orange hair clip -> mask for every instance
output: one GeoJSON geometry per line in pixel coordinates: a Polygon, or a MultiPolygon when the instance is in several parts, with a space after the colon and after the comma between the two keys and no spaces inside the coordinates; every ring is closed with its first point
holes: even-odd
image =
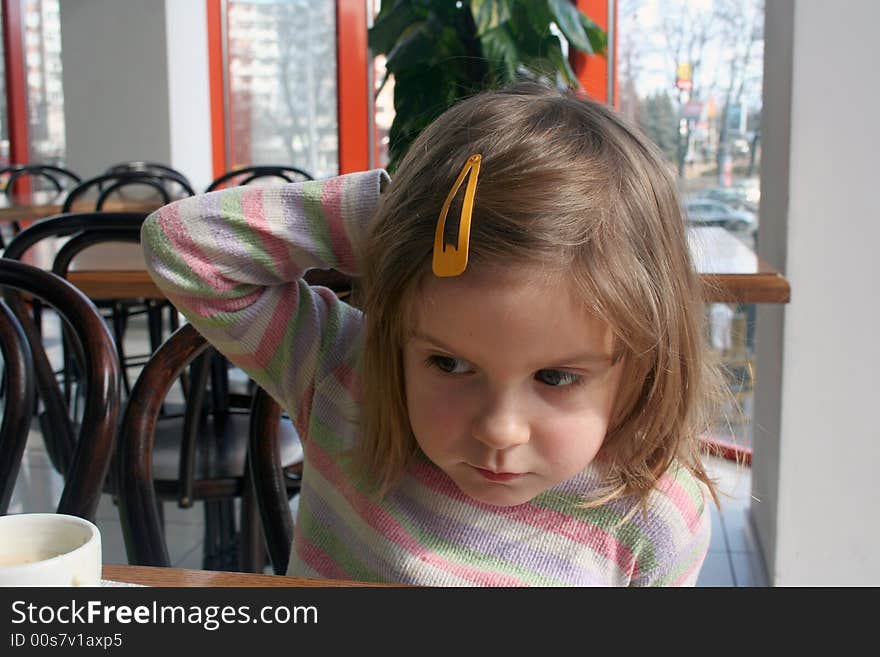
{"type": "Polygon", "coordinates": [[[434,274],[439,277],[451,277],[461,275],[467,267],[471,219],[477,183],[480,170],[481,154],[475,154],[469,157],[445,201],[442,208],[435,231],[432,266],[434,274]],[[444,237],[446,220],[451,203],[469,173],[470,174],[463,201],[458,232],[457,246],[445,244],[444,237]]]}

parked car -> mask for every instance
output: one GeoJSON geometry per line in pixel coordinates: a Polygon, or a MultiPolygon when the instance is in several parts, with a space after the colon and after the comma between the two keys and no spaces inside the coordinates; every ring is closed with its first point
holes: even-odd
{"type": "Polygon", "coordinates": [[[712,226],[719,226],[736,233],[754,233],[757,227],[757,216],[753,212],[735,209],[724,203],[706,198],[696,198],[686,202],[684,208],[687,222],[693,225],[712,226]]]}
{"type": "Polygon", "coordinates": [[[703,190],[698,194],[698,198],[715,200],[738,210],[744,210],[750,212],[756,212],[758,208],[759,195],[759,191],[739,181],[730,187],[714,187],[703,190]]]}

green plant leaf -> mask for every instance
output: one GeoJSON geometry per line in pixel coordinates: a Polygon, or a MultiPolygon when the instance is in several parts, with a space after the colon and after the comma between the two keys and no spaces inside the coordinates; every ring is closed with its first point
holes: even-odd
{"type": "Polygon", "coordinates": [[[389,133],[390,170],[394,170],[412,141],[428,124],[458,100],[484,89],[511,82],[523,76],[546,81],[552,84],[577,86],[578,82],[562,50],[560,39],[549,29],[554,22],[574,49],[598,54],[606,49],[607,36],[595,23],[566,0],[438,0],[385,0],[370,34],[370,46],[374,52],[387,54],[385,79],[392,73],[395,79],[395,117],[389,133]]]}
{"type": "Polygon", "coordinates": [[[481,38],[488,32],[496,28],[509,20],[510,16],[509,4],[507,0],[470,0],[470,10],[475,24],[477,28],[477,35],[481,38]]]}
{"type": "Polygon", "coordinates": [[[594,53],[593,48],[581,20],[582,13],[568,0],[548,0],[548,6],[555,22],[572,47],[590,54],[594,53]]]}
{"type": "Polygon", "coordinates": [[[415,12],[412,2],[408,0],[397,0],[393,2],[385,2],[375,20],[373,25],[368,31],[368,45],[374,54],[386,54],[392,50],[396,42],[407,26],[420,18],[425,18],[415,12]]]}
{"type": "Polygon", "coordinates": [[[426,28],[426,24],[423,20],[409,25],[399,37],[394,47],[388,54],[386,62],[386,68],[396,75],[420,62],[430,61],[436,54],[434,47],[435,43],[432,34],[426,28]]]}
{"type": "Polygon", "coordinates": [[[580,83],[570,65],[568,59],[563,52],[558,37],[552,36],[545,41],[545,50],[546,56],[552,63],[556,71],[561,73],[568,85],[574,87],[581,87],[580,83]]]}
{"type": "Polygon", "coordinates": [[[484,56],[492,69],[501,73],[500,79],[507,82],[513,81],[516,77],[516,71],[517,65],[521,58],[515,42],[506,26],[501,24],[482,34],[481,41],[484,56]]]}
{"type": "Polygon", "coordinates": [[[580,21],[585,31],[595,54],[605,56],[607,47],[607,33],[590,18],[581,12],[578,12],[580,21]]]}

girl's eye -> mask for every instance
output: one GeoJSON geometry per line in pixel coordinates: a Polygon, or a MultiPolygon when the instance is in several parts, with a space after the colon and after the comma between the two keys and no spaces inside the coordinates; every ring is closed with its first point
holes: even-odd
{"type": "Polygon", "coordinates": [[[445,373],[452,374],[463,374],[471,371],[469,363],[463,360],[441,355],[432,355],[426,360],[428,367],[435,367],[445,373]]]}
{"type": "Polygon", "coordinates": [[[535,376],[538,380],[547,385],[557,387],[576,385],[583,382],[583,377],[580,375],[564,371],[549,369],[537,371],[535,376]]]}

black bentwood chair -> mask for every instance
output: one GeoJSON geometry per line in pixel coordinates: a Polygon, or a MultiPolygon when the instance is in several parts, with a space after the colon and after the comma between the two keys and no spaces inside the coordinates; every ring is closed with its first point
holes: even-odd
{"type": "Polygon", "coordinates": [[[253,401],[248,449],[248,460],[254,489],[246,494],[253,494],[262,522],[263,534],[271,563],[276,574],[283,575],[287,572],[293,534],[293,519],[289,504],[291,498],[300,491],[303,462],[285,466],[282,445],[287,418],[283,418],[281,406],[264,390],[258,387],[253,401]]]}
{"type": "Polygon", "coordinates": [[[205,192],[209,192],[226,187],[231,187],[249,184],[256,180],[274,179],[275,184],[279,184],[310,180],[314,180],[313,176],[304,170],[296,167],[284,165],[256,165],[238,168],[225,173],[211,182],[205,192]]]}
{"type": "Polygon", "coordinates": [[[81,176],[66,168],[52,165],[38,164],[31,164],[27,165],[12,165],[0,169],[0,177],[8,176],[3,190],[8,197],[13,195],[17,181],[30,180],[41,188],[45,187],[60,194],[81,182],[81,176]]]}
{"type": "MultiPolygon", "coordinates": [[[[11,165],[0,169],[0,180],[5,179],[3,190],[12,205],[16,205],[15,190],[23,191],[23,186],[18,183],[27,181],[31,183],[31,192],[45,192],[42,197],[42,201],[30,196],[30,201],[33,205],[50,204],[54,198],[80,183],[81,179],[77,174],[70,170],[59,166],[40,164],[30,164],[28,165],[11,165]]],[[[18,221],[11,222],[13,234],[20,232],[21,228],[18,221]]],[[[5,242],[0,231],[0,249],[5,248],[5,242]]]]}
{"type": "MultiPolygon", "coordinates": [[[[192,325],[186,323],[155,352],[137,379],[123,414],[118,449],[119,509],[129,562],[136,565],[170,566],[159,500],[177,500],[180,507],[189,507],[197,500],[203,500],[205,515],[204,568],[210,570],[249,570],[261,573],[264,550],[260,535],[257,513],[247,478],[246,456],[251,416],[250,408],[237,405],[235,396],[229,393],[225,367],[216,367],[215,351],[192,325]],[[186,397],[186,409],[183,418],[162,418],[161,408],[173,384],[190,364],[189,391],[186,397]],[[243,499],[240,529],[236,529],[234,503],[237,498],[243,499]]],[[[292,422],[277,423],[277,438],[282,462],[293,468],[302,461],[302,450],[292,422]]]]}
{"type": "Polygon", "coordinates": [[[23,408],[29,421],[34,401],[32,390],[36,390],[44,406],[56,408],[54,434],[64,436],[62,440],[46,442],[50,458],[64,476],[65,485],[56,511],[93,520],[113,453],[119,408],[119,366],[113,341],[102,318],[91,301],[72,285],[56,275],[14,260],[2,258],[0,262],[0,284],[6,296],[0,314],[0,328],[7,371],[5,391],[8,411],[10,402],[19,404],[10,429],[5,416],[0,437],[0,512],[6,512],[23,453],[27,434],[21,427],[23,408]],[[71,418],[48,358],[30,317],[24,309],[21,293],[38,297],[58,314],[69,329],[73,348],[84,374],[84,384],[80,391],[84,401],[82,413],[71,418]],[[9,359],[7,352],[16,354],[9,359]]]}
{"type": "Polygon", "coordinates": [[[105,170],[103,174],[138,173],[152,175],[159,175],[175,177],[187,185],[191,187],[191,183],[188,179],[182,172],[167,165],[155,162],[147,161],[130,161],[128,162],[123,162],[112,165],[105,170]]]}
{"type": "Polygon", "coordinates": [[[26,443],[36,394],[35,387],[33,361],[26,335],[18,320],[6,304],[0,299],[0,353],[2,376],[0,383],[0,396],[3,411],[0,426],[0,516],[7,513],[26,443]]]}
{"type": "MultiPolygon", "coordinates": [[[[140,227],[146,217],[145,213],[84,212],[64,214],[49,217],[36,223],[16,236],[6,249],[4,257],[19,259],[32,247],[44,241],[56,238],[69,238],[53,257],[52,270],[60,276],[66,278],[75,257],[87,248],[102,245],[106,247],[118,243],[140,244],[140,227]]],[[[120,361],[123,366],[123,383],[127,394],[130,388],[127,369],[142,365],[147,356],[126,354],[123,343],[129,314],[125,309],[137,305],[144,306],[147,310],[151,352],[162,343],[162,311],[167,308],[170,314],[169,323],[172,331],[177,328],[177,313],[166,301],[159,299],[101,299],[95,302],[98,307],[104,309],[111,324],[120,361]]],[[[34,303],[35,317],[39,327],[39,304],[34,303]]],[[[65,393],[69,393],[69,378],[65,385],[65,393]]],[[[71,374],[65,366],[65,377],[71,374]]],[[[70,363],[65,357],[65,365],[70,363]]]]}
{"type": "Polygon", "coordinates": [[[152,204],[151,210],[181,198],[194,195],[194,190],[186,179],[177,174],[128,171],[101,175],[83,181],[69,192],[62,205],[62,213],[72,212],[75,202],[83,203],[88,199],[95,198],[93,209],[97,211],[103,210],[105,203],[114,196],[131,202],[152,204]]]}

